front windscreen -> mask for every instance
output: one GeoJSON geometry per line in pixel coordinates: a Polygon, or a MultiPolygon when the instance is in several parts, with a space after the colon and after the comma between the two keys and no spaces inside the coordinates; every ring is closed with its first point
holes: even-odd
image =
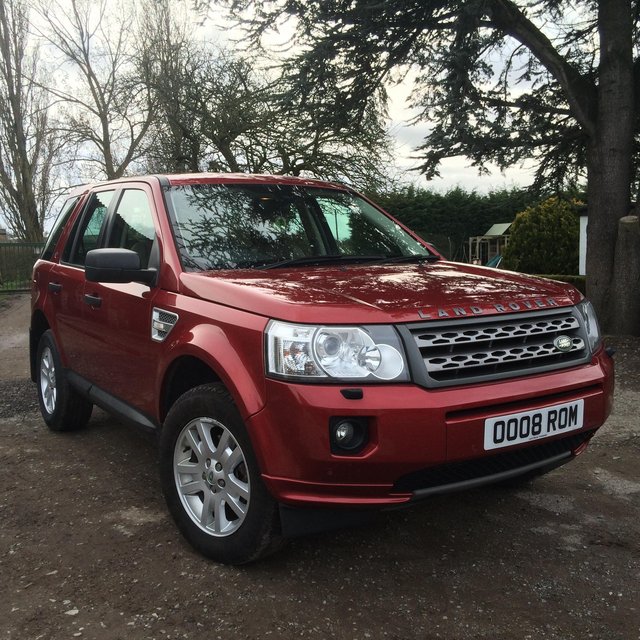
{"type": "Polygon", "coordinates": [[[432,257],[428,249],[411,236],[392,220],[360,197],[348,192],[331,189],[268,185],[189,184],[170,187],[167,194],[175,235],[184,265],[187,270],[204,270],[277,267],[292,264],[332,263],[347,260],[359,261],[432,257]]]}

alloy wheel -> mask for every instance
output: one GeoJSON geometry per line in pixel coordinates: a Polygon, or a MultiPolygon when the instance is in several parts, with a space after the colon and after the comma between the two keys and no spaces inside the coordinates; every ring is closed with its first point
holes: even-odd
{"type": "Polygon", "coordinates": [[[48,414],[53,414],[55,410],[57,397],[56,376],[55,366],[52,352],[49,347],[45,347],[41,354],[40,367],[40,391],[44,407],[48,414]]]}
{"type": "Polygon", "coordinates": [[[210,418],[202,417],[190,421],[179,434],[175,444],[173,465],[176,488],[184,509],[194,523],[209,535],[223,537],[234,533],[242,525],[248,510],[250,498],[250,480],[244,452],[230,430],[219,422],[210,418]]]}

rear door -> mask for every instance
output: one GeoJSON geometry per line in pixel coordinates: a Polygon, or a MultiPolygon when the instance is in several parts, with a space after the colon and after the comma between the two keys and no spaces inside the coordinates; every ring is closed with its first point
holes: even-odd
{"type": "Polygon", "coordinates": [[[87,377],[89,363],[87,359],[88,339],[84,315],[85,306],[84,293],[85,278],[84,263],[87,251],[98,247],[106,226],[108,210],[116,191],[113,187],[95,192],[89,197],[82,213],[78,216],[62,250],[59,263],[54,265],[49,274],[48,288],[51,294],[50,303],[53,309],[52,320],[55,326],[55,332],[64,365],[81,376],[87,377]]]}

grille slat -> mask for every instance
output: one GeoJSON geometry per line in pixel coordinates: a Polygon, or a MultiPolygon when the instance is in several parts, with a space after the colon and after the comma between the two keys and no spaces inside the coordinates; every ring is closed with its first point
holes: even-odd
{"type": "MultiPolygon", "coordinates": [[[[552,357],[556,357],[561,354],[552,343],[546,341],[542,343],[529,343],[517,346],[496,349],[492,348],[483,352],[478,350],[478,345],[474,345],[474,349],[462,351],[456,350],[455,355],[434,355],[423,358],[430,373],[460,368],[481,367],[490,364],[496,364],[523,361],[529,359],[552,357]]],[[[584,351],[584,341],[580,338],[574,338],[571,352],[584,351]]]]}
{"type": "Polygon", "coordinates": [[[582,325],[574,309],[566,309],[490,318],[459,319],[454,321],[441,321],[410,327],[409,331],[418,347],[426,370],[428,386],[440,386],[473,383],[484,379],[514,377],[530,373],[532,369],[569,367],[584,361],[589,354],[582,325]],[[568,336],[572,342],[571,350],[561,352],[554,344],[554,339],[560,336],[568,336]]]}
{"type": "Polygon", "coordinates": [[[518,338],[526,339],[531,336],[555,334],[577,330],[579,326],[578,320],[572,316],[550,320],[541,320],[534,322],[508,323],[502,327],[499,323],[471,329],[419,332],[413,335],[420,348],[428,348],[455,345],[467,343],[476,343],[484,341],[511,340],[518,338]]]}

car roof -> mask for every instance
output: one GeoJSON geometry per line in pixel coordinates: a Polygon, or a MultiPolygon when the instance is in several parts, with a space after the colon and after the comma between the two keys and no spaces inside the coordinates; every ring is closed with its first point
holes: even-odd
{"type": "Polygon", "coordinates": [[[344,188],[344,185],[334,183],[312,178],[264,174],[232,173],[194,173],[190,174],[174,174],[162,176],[172,185],[206,183],[232,183],[302,185],[307,186],[321,186],[337,188],[344,188]]]}
{"type": "Polygon", "coordinates": [[[155,174],[124,177],[117,179],[86,184],[75,188],[71,191],[70,195],[79,195],[91,189],[110,185],[125,184],[131,182],[148,182],[152,180],[157,180],[162,184],[172,186],[194,184],[252,184],[275,185],[292,185],[344,189],[350,189],[345,185],[312,178],[264,174],[232,173],[204,173],[164,174],[155,174]]]}

